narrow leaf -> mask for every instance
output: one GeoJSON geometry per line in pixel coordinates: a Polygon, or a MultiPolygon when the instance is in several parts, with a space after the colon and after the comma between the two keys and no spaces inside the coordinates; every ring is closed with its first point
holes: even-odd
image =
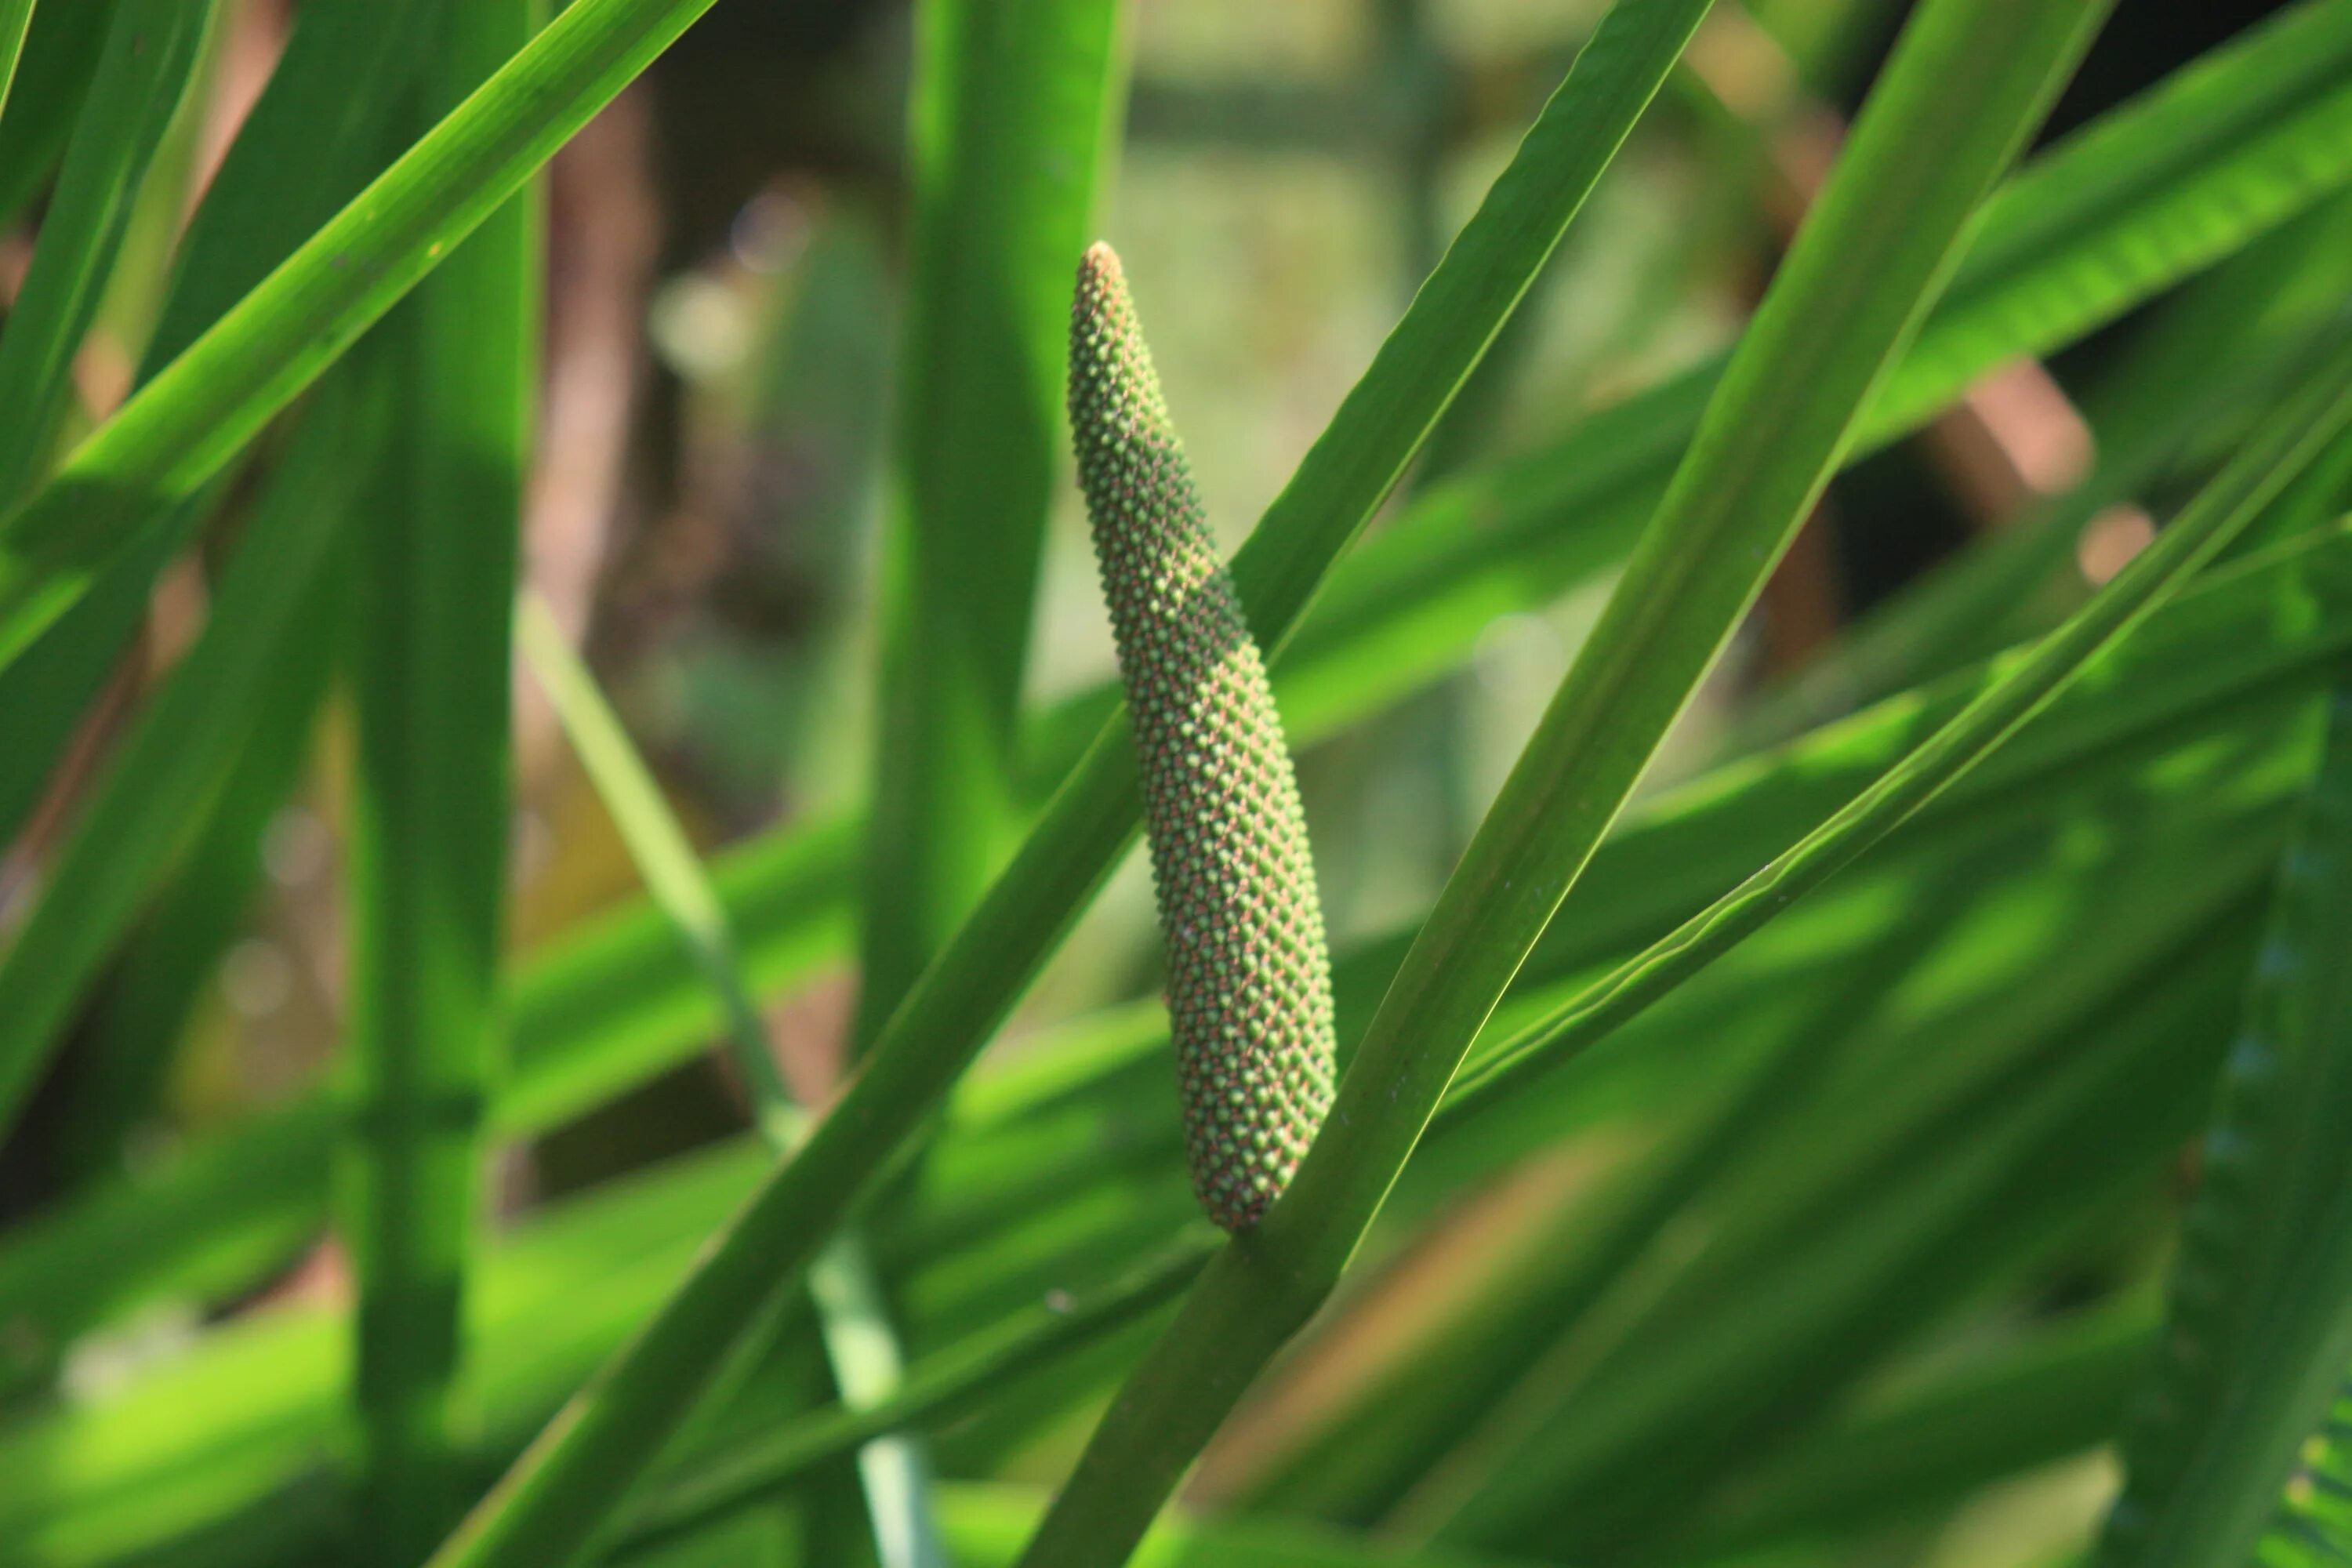
{"type": "MultiPolygon", "coordinates": [[[[357,1286],[354,1397],[362,1429],[358,1551],[387,1568],[407,1568],[429,1552],[458,1509],[453,1392],[482,1193],[484,1119],[499,1056],[497,1007],[509,832],[509,643],[539,357],[541,216],[530,188],[482,222],[387,328],[381,346],[401,398],[364,546],[355,610],[357,749],[348,886],[352,936],[341,1218],[357,1286]]],[[[467,0],[442,8],[419,86],[427,115],[463,101],[532,37],[536,0],[467,0]]]]}
{"type": "MultiPolygon", "coordinates": [[[[653,776],[542,599],[532,594],[521,605],[518,642],[644,879],[716,998],[727,1021],[726,1043],[763,1140],[773,1154],[787,1157],[806,1132],[808,1115],[791,1097],[775,1060],[768,1029],[743,974],[723,908],[653,776]]],[[[837,1389],[853,1414],[894,1404],[903,1359],[870,1257],[855,1232],[836,1237],[812,1271],[811,1290],[837,1389]]],[[[929,1503],[928,1465],[919,1446],[879,1426],[857,1454],[883,1568],[937,1561],[940,1550],[929,1503]]]]}
{"type": "Polygon", "coordinates": [[[1008,7],[974,0],[926,0],[919,6],[910,118],[911,264],[899,363],[899,403],[889,465],[892,499],[884,594],[878,734],[862,918],[856,1041],[861,1050],[998,870],[1021,801],[1019,711],[1045,521],[1060,457],[1061,364],[1069,260],[1087,241],[1100,173],[1115,161],[1127,75],[1118,0],[1061,0],[1008,7]]]}

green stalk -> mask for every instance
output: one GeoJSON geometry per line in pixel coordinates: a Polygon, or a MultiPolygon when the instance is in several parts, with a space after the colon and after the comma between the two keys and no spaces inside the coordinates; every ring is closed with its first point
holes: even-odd
{"type": "MultiPolygon", "coordinates": [[[[519,610],[518,642],[656,905],[664,911],[726,1019],[724,1040],[763,1142],[778,1158],[788,1158],[805,1135],[811,1119],[793,1099],[777,1067],[766,1024],[743,973],[725,911],[655,780],[542,598],[527,593],[519,610]]],[[[896,1403],[903,1357],[869,1251],[856,1231],[835,1237],[811,1268],[810,1289],[836,1388],[852,1418],[896,1403]]],[[[928,1465],[919,1445],[882,1426],[856,1451],[882,1568],[940,1561],[938,1528],[929,1505],[928,1465]]]]}
{"type": "Polygon", "coordinates": [[[544,161],[710,5],[711,0],[576,0],[506,64],[86,440],[37,494],[0,518],[0,669],[14,660],[158,514],[195,494],[266,423],[525,183],[544,161]]]}
{"type": "MultiPolygon", "coordinates": [[[[210,0],[125,0],[113,20],[18,297],[0,337],[0,507],[16,504],[37,479],[71,404],[73,360],[102,300],[138,194],[167,128],[194,73],[212,10],[210,0]]],[[[17,5],[13,20],[0,13],[0,65],[11,67],[30,6],[17,5]]]]}
{"type": "MultiPolygon", "coordinates": [[[[354,682],[358,738],[349,883],[352,933],[347,1047],[352,1115],[344,1141],[342,1213],[357,1289],[354,1391],[362,1437],[356,1549],[367,1560],[400,1568],[420,1562],[456,1515],[458,1434],[453,1399],[481,1201],[484,1120],[499,1053],[498,988],[507,863],[509,632],[539,363],[541,214],[528,189],[478,226],[386,330],[404,396],[377,515],[362,555],[354,682]]],[[[442,7],[419,87],[427,116],[457,104],[528,43],[536,25],[536,0],[467,0],[442,7]]]]}
{"type": "Polygon", "coordinates": [[[1260,1370],[1327,1300],[1475,1037],[1832,470],[1870,395],[1951,269],[1973,212],[2045,111],[2106,12],[2102,0],[1930,0],[1913,15],[1827,186],[1729,363],[1691,447],[1592,634],[1415,942],[1345,1077],[1327,1131],[1259,1231],[1223,1251],[1107,1414],[1024,1559],[1034,1568],[1123,1562],[1190,1464],[1260,1370]]]}
{"type": "Polygon", "coordinates": [[[726,1047],[751,1106],[757,1130],[772,1146],[787,1147],[805,1133],[809,1118],[791,1097],[772,1055],[766,1024],[745,980],[727,914],[663,793],[542,596],[526,589],[517,609],[517,647],[553,709],[570,744],[619,835],[649,897],[668,922],[678,945],[721,1010],[726,1047]]]}
{"type": "MultiPolygon", "coordinates": [[[[888,471],[892,505],[882,597],[876,755],[860,915],[857,1002],[849,1043],[859,1055],[995,875],[1024,805],[1019,721],[1036,580],[1057,459],[1063,292],[1068,257],[1085,242],[1104,171],[1116,157],[1126,92],[1119,0],[1053,0],[1008,7],[982,0],[925,0],[918,6],[908,141],[911,258],[888,471]]],[[[887,1400],[895,1388],[895,1351],[877,1283],[859,1245],[846,1236],[816,1262],[811,1278],[843,1399],[856,1406],[887,1400]],[[881,1324],[883,1352],[857,1365],[861,1320],[881,1324]]],[[[867,1446],[858,1458],[884,1568],[943,1563],[921,1445],[897,1437],[867,1446]]]]}
{"type": "Polygon", "coordinates": [[[855,1045],[861,1051],[993,878],[1024,805],[1019,712],[1044,529],[1059,461],[1062,353],[1070,258],[1087,243],[1101,174],[1116,158],[1127,75],[1118,0],[1055,0],[1009,6],[981,0],[925,0],[919,5],[909,131],[910,266],[890,468],[893,506],[886,549],[877,753],[863,902],[855,1045]]]}
{"type": "MultiPolygon", "coordinates": [[[[643,1333],[560,1415],[435,1560],[436,1564],[524,1563],[548,1568],[577,1557],[621,1485],[640,1472],[748,1322],[796,1275],[969,1063],[1134,834],[1138,813],[1131,738],[1121,718],[1108,725],[1008,868],[895,1014],[854,1083],[797,1154],[765,1183],[643,1333]]],[[[1604,23],[1505,172],[1234,563],[1234,581],[1262,647],[1278,647],[1328,567],[1370,517],[1544,260],[1656,88],[1705,7],[1705,0],[1639,0],[1604,23]]]]}

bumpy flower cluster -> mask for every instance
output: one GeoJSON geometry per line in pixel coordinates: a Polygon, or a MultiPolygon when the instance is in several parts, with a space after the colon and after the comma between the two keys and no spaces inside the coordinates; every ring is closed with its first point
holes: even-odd
{"type": "Polygon", "coordinates": [[[1330,1105],[1334,1078],[1334,1026],[1328,955],[1299,792],[1264,666],[1218,552],[1171,420],[1115,253],[1097,243],[1081,261],[1074,306],[1068,396],[1079,471],[1138,742],[1148,833],[1169,969],[1168,998],[1194,1191],[1212,1219],[1231,1231],[1255,1225],[1291,1178],[1330,1105]]]}

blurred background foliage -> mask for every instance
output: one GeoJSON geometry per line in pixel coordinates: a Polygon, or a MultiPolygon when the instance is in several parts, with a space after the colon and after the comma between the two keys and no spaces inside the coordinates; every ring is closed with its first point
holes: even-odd
{"type": "MultiPolygon", "coordinates": [[[[1440,1124],[1394,1197],[1348,1294],[1252,1397],[1189,1489],[1194,1517],[1153,1547],[1164,1562],[2039,1563],[2082,1552],[2116,1484],[2105,1447],[2142,1368],[2272,879],[2316,755],[2315,695],[2343,668],[2347,566],[2335,537],[2274,531],[2168,611],[2081,702],[2093,740],[2018,745],[1861,867],[1556,1081],[1461,1132],[1440,1124]],[[2290,580],[2336,616],[2298,623],[2268,592],[2290,580]]],[[[837,1074],[856,983],[845,897],[875,736],[878,544],[903,310],[911,21],[903,0],[723,0],[550,166],[543,373],[522,570],[585,656],[742,925],[786,1078],[820,1099],[837,1074]]],[[[216,826],[139,905],[0,1158],[0,1563],[317,1561],[352,1441],[339,1406],[349,1273],[323,1227],[325,1116],[348,975],[340,850],[358,785],[348,695],[327,688],[338,626],[313,609],[313,679],[278,702],[209,806],[216,826]]],[[[1529,1018],[1752,868],[1888,761],[1910,700],[1789,749],[1753,752],[2046,627],[2115,573],[2268,406],[2287,344],[2345,296],[2352,226],[2340,177],[2035,359],[2013,353],[1919,430],[1838,476],[1505,1011],[1529,1018]]],[[[1217,528],[1236,545],[1296,468],[1604,8],[1596,0],[1138,0],[1124,139],[1097,225],[1119,247],[1217,528]]],[[[486,1479],[659,1297],[761,1161],[738,1074],[693,1052],[717,1013],[668,963],[638,867],[532,679],[518,674],[495,1236],[468,1306],[467,1462],[486,1479]]],[[[918,1366],[991,1354],[1066,1321],[1068,1343],[929,1425],[950,1545],[973,1562],[1004,1558],[1134,1356],[1191,1239],[1154,994],[1159,960],[1141,858],[1132,856],[1066,942],[868,1240],[918,1366]]],[[[1723,0],[1385,515],[1537,459],[1564,431],[1707,362],[1735,339],[1904,18],[1896,0],[1723,0]]],[[[1292,723],[1352,1029],[1378,997],[1590,625],[1622,542],[1584,565],[1535,563],[1433,632],[1443,656],[1339,665],[1292,723]]],[[[126,395],[158,318],[179,227],[284,48],[290,0],[223,0],[74,363],[68,430],[86,431],[126,395]]],[[[163,580],[0,860],[0,921],[20,921],[120,740],[205,625],[222,531],[163,580]]],[[[96,60],[100,0],[46,0],[0,126],[0,289],[13,295],[52,191],[47,174],[96,60]]],[[[1112,672],[1083,516],[1057,479],[1026,668],[1036,776],[1057,777],[1067,717],[1112,672]]],[[[2321,4],[2123,0],[2042,134],[2064,140],[2212,49],[2321,4]]],[[[801,1511],[789,1483],[731,1493],[681,1462],[631,1562],[841,1561],[871,1549],[801,1511]]],[[[817,1373],[800,1323],[704,1436],[777,1475],[834,1475],[859,1435],[803,1418],[817,1373]]],[[[2347,500],[2339,451],[2290,500],[2320,519],[2347,500]]],[[[2303,1500],[2342,1509],[2315,1438],[2303,1500]]],[[[261,480],[238,484],[228,516],[259,515],[261,480]]]]}

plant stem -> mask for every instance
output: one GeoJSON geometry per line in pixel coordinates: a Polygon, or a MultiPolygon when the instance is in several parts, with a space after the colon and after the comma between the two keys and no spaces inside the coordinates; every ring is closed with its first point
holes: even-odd
{"type": "Polygon", "coordinates": [[[1012,7],[981,0],[925,0],[915,8],[916,44],[908,131],[910,270],[891,453],[872,821],[867,841],[853,1052],[860,1054],[998,870],[1023,807],[1020,706],[1045,520],[1060,460],[1062,362],[1071,259],[1087,242],[1102,174],[1116,161],[1127,78],[1118,0],[1039,0],[1012,7]]]}
{"type": "MultiPolygon", "coordinates": [[[[541,596],[525,595],[518,612],[518,641],[648,889],[722,1009],[726,1049],[748,1099],[759,1136],[779,1158],[788,1158],[805,1135],[811,1119],[793,1099],[775,1060],[766,1025],[743,973],[723,908],[654,778],[541,596]]],[[[847,1230],[833,1239],[811,1268],[809,1288],[835,1382],[845,1405],[855,1414],[887,1406],[895,1401],[903,1361],[878,1277],[862,1238],[847,1230]]],[[[879,1427],[856,1453],[882,1568],[940,1562],[939,1532],[929,1505],[928,1464],[913,1441],[879,1427]]]]}
{"type": "MultiPolygon", "coordinates": [[[[347,1132],[344,1215],[357,1292],[354,1391],[362,1432],[356,1553],[388,1568],[409,1568],[427,1552],[457,1512],[455,1392],[480,1215],[487,1108],[501,1050],[498,997],[507,873],[511,611],[538,383],[541,221],[536,194],[527,188],[479,226],[379,336],[402,393],[376,516],[361,553],[354,685],[358,739],[350,888],[352,919],[349,1040],[354,1119],[347,1132]]],[[[531,38],[537,0],[466,0],[436,8],[420,89],[426,115],[461,102],[531,38]]]]}

